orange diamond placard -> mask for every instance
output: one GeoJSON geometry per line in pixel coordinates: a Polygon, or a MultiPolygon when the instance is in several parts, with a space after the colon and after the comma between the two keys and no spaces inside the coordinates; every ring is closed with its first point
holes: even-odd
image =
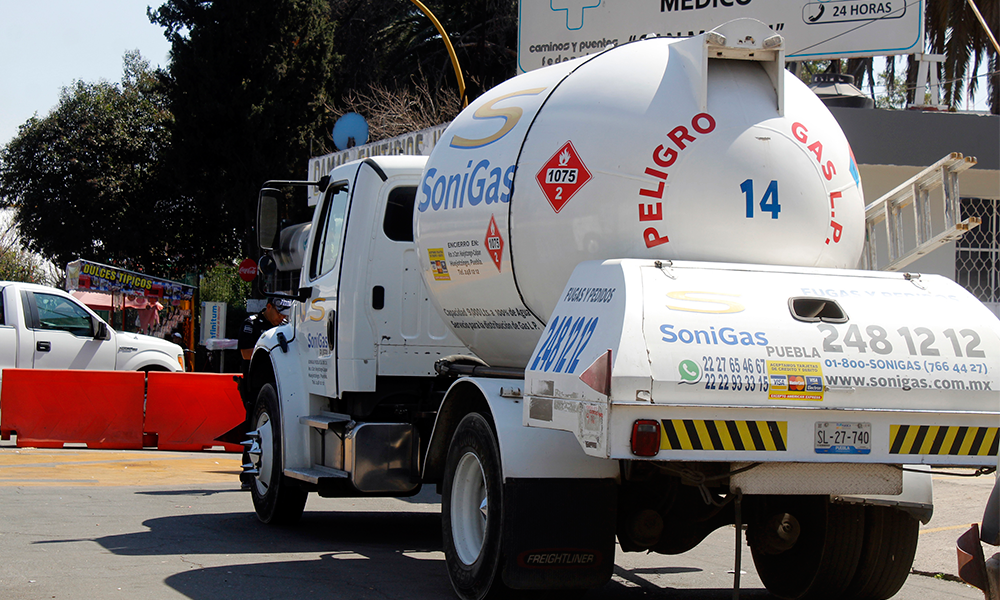
{"type": "Polygon", "coordinates": [[[486,235],[484,240],[484,244],[498,271],[501,271],[502,255],[504,243],[495,221],[495,217],[491,214],[491,219],[487,229],[486,235]]]}
{"type": "Polygon", "coordinates": [[[569,200],[593,177],[584,164],[571,141],[567,141],[543,166],[536,175],[536,180],[555,212],[559,213],[569,200]]]}

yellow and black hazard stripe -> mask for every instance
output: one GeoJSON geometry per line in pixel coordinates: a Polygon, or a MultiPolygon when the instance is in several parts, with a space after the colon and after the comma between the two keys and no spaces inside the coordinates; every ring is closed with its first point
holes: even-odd
{"type": "Polygon", "coordinates": [[[662,420],[661,450],[724,450],[749,451],[787,451],[787,421],[751,421],[674,419],[676,420],[662,420]]]}
{"type": "Polygon", "coordinates": [[[1000,438],[1000,428],[996,427],[920,425],[890,425],[890,454],[940,455],[963,456],[997,456],[1000,438]]]}

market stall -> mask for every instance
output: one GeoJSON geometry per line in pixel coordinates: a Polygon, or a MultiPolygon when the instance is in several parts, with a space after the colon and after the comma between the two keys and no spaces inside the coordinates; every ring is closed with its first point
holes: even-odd
{"type": "Polygon", "coordinates": [[[92,309],[108,311],[110,324],[117,329],[124,331],[133,331],[164,338],[170,338],[189,351],[194,345],[193,306],[194,286],[89,261],[79,259],[68,264],[66,274],[66,289],[92,309]]]}

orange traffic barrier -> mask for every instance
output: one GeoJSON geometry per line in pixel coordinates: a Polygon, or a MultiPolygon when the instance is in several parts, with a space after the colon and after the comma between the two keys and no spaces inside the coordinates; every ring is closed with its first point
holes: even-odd
{"type": "Polygon", "coordinates": [[[65,370],[4,369],[0,398],[0,437],[7,440],[15,433],[18,447],[62,448],[65,444],[85,444],[89,448],[118,449],[138,449],[154,446],[162,450],[202,450],[221,446],[228,452],[240,452],[243,448],[238,444],[221,442],[216,439],[245,422],[245,410],[232,374],[65,370]]]}
{"type": "Polygon", "coordinates": [[[14,432],[17,436],[17,445],[59,449],[66,443],[86,443],[88,448],[127,449],[142,449],[142,433],[145,372],[22,369],[4,369],[0,400],[0,432],[5,440],[14,432]]]}
{"type": "Polygon", "coordinates": [[[245,408],[232,374],[182,373],[149,372],[148,377],[147,398],[144,430],[148,439],[153,435],[157,437],[155,445],[162,450],[200,450],[221,446],[231,452],[239,452],[244,449],[238,444],[218,442],[217,438],[245,421],[245,408]]]}

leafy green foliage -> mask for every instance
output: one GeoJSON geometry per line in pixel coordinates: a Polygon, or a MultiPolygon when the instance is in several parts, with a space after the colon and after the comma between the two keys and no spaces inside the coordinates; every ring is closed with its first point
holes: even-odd
{"type": "Polygon", "coordinates": [[[333,51],[334,24],[329,18],[329,4],[324,0],[248,0],[240,2],[205,2],[193,0],[170,0],[149,15],[153,22],[164,26],[173,51],[167,82],[175,125],[170,167],[178,176],[187,215],[186,244],[202,248],[197,262],[203,264],[257,254],[252,231],[258,189],[267,178],[302,178],[312,150],[326,128],[322,118],[339,60],[333,51]]]}
{"type": "MultiPolygon", "coordinates": [[[[448,87],[457,89],[453,66],[440,34],[430,19],[409,0],[333,0],[331,4],[333,17],[339,24],[336,46],[344,58],[339,81],[342,93],[351,90],[364,93],[373,86],[391,90],[426,85],[433,89],[448,87]]],[[[422,2],[440,22],[452,43],[467,86],[466,97],[472,99],[516,73],[517,3],[513,0],[468,0],[461,2],[437,1],[422,2]]]]}
{"type": "MultiPolygon", "coordinates": [[[[405,0],[249,0],[237,3],[196,0],[170,0],[149,13],[152,21],[164,27],[173,49],[167,84],[175,126],[169,171],[176,173],[187,220],[185,246],[201,249],[199,264],[257,255],[253,232],[257,191],[266,179],[302,179],[308,158],[334,150],[329,134],[337,116],[360,105],[370,121],[386,123],[372,132],[392,131],[390,119],[409,129],[431,114],[446,121],[457,113],[458,104],[442,88],[457,89],[452,64],[435,26],[414,4],[405,0]],[[370,101],[389,96],[401,99],[390,103],[370,101]]],[[[461,3],[434,2],[426,3],[442,22],[456,48],[472,97],[515,73],[516,3],[512,0],[475,0],[461,3]]]]}
{"type": "Polygon", "coordinates": [[[170,145],[170,116],[154,73],[137,52],[124,55],[124,76],[120,86],[108,82],[86,83],[78,81],[63,90],[58,105],[45,117],[34,117],[22,125],[17,136],[0,152],[0,200],[13,207],[17,230],[28,249],[63,264],[80,257],[130,268],[168,262],[177,246],[173,235],[179,224],[179,214],[172,200],[172,187],[161,169],[164,150],[170,145]]]}
{"type": "Polygon", "coordinates": [[[208,269],[207,273],[201,278],[199,289],[200,300],[210,302],[225,302],[230,306],[240,308],[246,308],[246,298],[250,296],[251,282],[245,282],[239,276],[238,265],[218,264],[208,269]]]}
{"type": "Polygon", "coordinates": [[[56,283],[55,278],[47,272],[42,258],[24,249],[20,243],[12,224],[6,226],[0,234],[0,281],[16,281],[51,285],[56,283]]]}
{"type": "Polygon", "coordinates": [[[883,72],[878,75],[879,85],[885,90],[883,94],[875,96],[876,108],[883,109],[903,110],[906,106],[906,81],[904,77],[898,76],[891,78],[889,72],[883,72]]]}
{"type": "MultiPolygon", "coordinates": [[[[926,19],[925,24],[928,52],[946,55],[940,76],[944,89],[941,101],[951,106],[960,106],[965,94],[975,95],[981,84],[980,79],[974,76],[984,64],[991,74],[987,79],[989,104],[992,114],[1000,114],[1000,64],[996,50],[967,0],[926,0],[926,19]]],[[[978,0],[976,4],[995,38],[1000,34],[1000,3],[996,0],[978,0]]],[[[909,94],[912,100],[916,78],[916,64],[911,55],[908,70],[909,94]]]]}

